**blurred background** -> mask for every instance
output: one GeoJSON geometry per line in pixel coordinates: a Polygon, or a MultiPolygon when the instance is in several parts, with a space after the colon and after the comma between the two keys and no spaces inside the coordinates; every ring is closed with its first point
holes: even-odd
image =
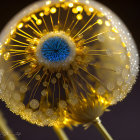
{"type": "MultiPolygon", "coordinates": [[[[110,112],[106,112],[101,118],[104,125],[115,140],[140,140],[140,84],[140,75],[137,80],[137,82],[134,86],[132,91],[124,101],[117,104],[117,105],[110,108],[111,110],[110,112]]],[[[59,139],[57,137],[51,128],[46,127],[42,128],[35,125],[32,125],[27,122],[23,120],[19,117],[15,115],[6,108],[4,103],[0,100],[0,109],[4,114],[4,115],[8,122],[8,124],[13,131],[14,134],[17,135],[18,140],[39,140],[37,139],[46,140],[55,140],[59,139]]],[[[107,6],[119,15],[129,29],[133,36],[135,40],[138,47],[138,50],[140,50],[140,12],[139,1],[121,0],[97,0],[107,6]]],[[[23,8],[28,5],[35,1],[36,0],[2,0],[0,6],[0,31],[1,31],[5,24],[17,13],[23,8]]],[[[96,129],[92,125],[89,129],[85,130],[82,126],[80,126],[76,128],[73,128],[73,131],[66,129],[65,130],[70,140],[102,140],[101,136],[96,129]]],[[[3,140],[1,133],[0,134],[0,140],[3,140]]]]}

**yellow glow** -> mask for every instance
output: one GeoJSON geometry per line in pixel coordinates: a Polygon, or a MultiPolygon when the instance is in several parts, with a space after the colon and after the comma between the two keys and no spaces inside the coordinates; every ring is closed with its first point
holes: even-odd
{"type": "Polygon", "coordinates": [[[44,15],[44,13],[42,12],[39,14],[42,18],[44,15]]]}
{"type": "Polygon", "coordinates": [[[101,25],[103,24],[103,21],[100,19],[98,19],[97,22],[100,26],[101,25]]]}
{"type": "Polygon", "coordinates": [[[96,93],[96,90],[93,88],[91,88],[91,91],[94,93],[96,93]]]}
{"type": "Polygon", "coordinates": [[[88,0],[84,1],[88,4],[89,4],[89,1],[88,0]]]}
{"type": "Polygon", "coordinates": [[[116,40],[116,38],[111,36],[108,37],[112,40],[116,40]]]}
{"type": "Polygon", "coordinates": [[[111,103],[104,98],[100,96],[99,95],[99,100],[98,98],[99,102],[100,102],[106,105],[109,105],[111,103]]]}
{"type": "Polygon", "coordinates": [[[82,12],[83,11],[83,7],[81,6],[77,6],[76,8],[78,12],[82,12]]]}
{"type": "Polygon", "coordinates": [[[39,18],[36,22],[37,25],[41,25],[42,24],[42,20],[40,19],[39,18]]]}
{"type": "Polygon", "coordinates": [[[0,54],[1,56],[3,52],[0,48],[0,54]]]}
{"type": "Polygon", "coordinates": [[[13,31],[12,29],[10,33],[12,36],[15,31],[14,28],[13,31]]]}
{"type": "Polygon", "coordinates": [[[26,17],[22,19],[24,20],[22,21],[27,22],[31,20],[31,17],[26,17]]]}
{"type": "Polygon", "coordinates": [[[33,15],[30,16],[36,20],[38,19],[34,13],[33,15]]]}
{"type": "Polygon", "coordinates": [[[4,54],[4,59],[7,61],[9,59],[10,55],[10,53],[8,52],[4,54]]]}
{"type": "Polygon", "coordinates": [[[56,13],[56,8],[54,7],[52,7],[50,11],[52,14],[56,13]]]}
{"type": "Polygon", "coordinates": [[[113,32],[118,33],[120,32],[114,27],[112,29],[113,32]]]}
{"type": "Polygon", "coordinates": [[[131,57],[131,53],[129,51],[127,54],[128,57],[131,57]]]}
{"type": "Polygon", "coordinates": [[[78,1],[79,0],[75,0],[73,1],[77,3],[78,1]]]}
{"type": "Polygon", "coordinates": [[[89,8],[90,13],[91,12],[94,12],[94,9],[93,8],[89,8]]]}
{"type": "Polygon", "coordinates": [[[76,14],[78,13],[78,10],[75,8],[73,8],[72,11],[75,15],[76,14]]]}
{"type": "Polygon", "coordinates": [[[105,21],[105,25],[109,27],[111,25],[109,21],[105,21]]]}
{"type": "Polygon", "coordinates": [[[50,10],[50,8],[48,7],[44,9],[45,12],[49,12],[50,10]]]}
{"type": "Polygon", "coordinates": [[[125,49],[126,45],[124,42],[123,43],[122,41],[122,45],[125,49]]]}
{"type": "Polygon", "coordinates": [[[69,3],[68,7],[69,5],[69,7],[73,7],[73,3],[69,3]]]}
{"type": "Polygon", "coordinates": [[[0,42],[0,50],[2,48],[2,44],[0,42]]]}
{"type": "Polygon", "coordinates": [[[11,39],[7,39],[5,42],[5,44],[8,44],[10,40],[11,39]]]}
{"type": "Polygon", "coordinates": [[[104,17],[104,14],[99,12],[97,14],[98,17],[104,17]]]}
{"type": "Polygon", "coordinates": [[[129,69],[130,68],[129,65],[124,66],[127,68],[125,69],[129,69]]]}
{"type": "Polygon", "coordinates": [[[65,118],[63,122],[65,125],[69,122],[69,119],[67,118],[65,118]]]}
{"type": "Polygon", "coordinates": [[[80,14],[78,14],[77,17],[78,20],[82,20],[83,18],[84,17],[80,14]]]}
{"type": "Polygon", "coordinates": [[[64,2],[66,0],[59,0],[60,2],[64,2]]]}
{"type": "Polygon", "coordinates": [[[47,1],[46,4],[47,5],[51,4],[51,1],[47,1]]]}
{"type": "Polygon", "coordinates": [[[18,27],[19,29],[23,27],[23,23],[21,23],[17,25],[17,29],[18,27]]]}

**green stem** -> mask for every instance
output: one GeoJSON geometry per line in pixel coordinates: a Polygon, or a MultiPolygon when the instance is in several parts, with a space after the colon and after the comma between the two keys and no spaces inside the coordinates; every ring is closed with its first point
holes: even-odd
{"type": "Polygon", "coordinates": [[[93,120],[93,125],[97,128],[105,140],[113,140],[113,139],[110,135],[102,124],[100,119],[98,117],[94,122],[93,120]]]}
{"type": "Polygon", "coordinates": [[[59,139],[60,140],[69,140],[67,136],[63,130],[64,129],[54,126],[53,128],[59,139]]]}

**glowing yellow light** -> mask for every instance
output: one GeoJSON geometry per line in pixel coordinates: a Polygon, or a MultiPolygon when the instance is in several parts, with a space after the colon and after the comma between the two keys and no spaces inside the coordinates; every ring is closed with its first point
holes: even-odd
{"type": "Polygon", "coordinates": [[[50,11],[52,14],[56,13],[56,8],[54,7],[52,7],[50,11]]]}
{"type": "Polygon", "coordinates": [[[104,98],[100,96],[99,95],[99,100],[98,98],[99,102],[100,102],[106,105],[109,105],[111,103],[104,98]]]}
{"type": "Polygon", "coordinates": [[[99,12],[97,14],[98,17],[104,17],[104,14],[99,12]]]}
{"type": "Polygon", "coordinates": [[[42,20],[40,19],[39,18],[36,22],[37,25],[41,25],[42,24],[42,20]]]}
{"type": "Polygon", "coordinates": [[[128,57],[131,57],[131,53],[129,51],[127,54],[128,57]]]}
{"type": "Polygon", "coordinates": [[[47,1],[46,4],[47,5],[51,4],[51,1],[47,1]]]}
{"type": "Polygon", "coordinates": [[[42,18],[44,15],[44,13],[42,12],[39,14],[42,18]]]}
{"type": "Polygon", "coordinates": [[[125,49],[126,45],[124,42],[123,43],[122,41],[122,45],[125,49]]]}
{"type": "Polygon", "coordinates": [[[125,69],[129,69],[130,68],[129,65],[124,66],[127,68],[125,69]]]}
{"type": "Polygon", "coordinates": [[[8,44],[10,40],[11,39],[7,39],[5,42],[5,44],[8,44]]]}
{"type": "Polygon", "coordinates": [[[17,28],[22,28],[23,27],[23,23],[19,23],[21,24],[18,24],[17,28]]]}
{"type": "Polygon", "coordinates": [[[118,33],[120,32],[114,27],[112,29],[113,32],[118,33]]]}
{"type": "Polygon", "coordinates": [[[108,37],[112,40],[116,40],[116,38],[111,36],[108,37]]]}
{"type": "Polygon", "coordinates": [[[13,31],[12,29],[10,33],[12,36],[15,31],[14,28],[13,31]]]}
{"type": "Polygon", "coordinates": [[[111,25],[109,21],[105,21],[105,25],[109,27],[111,25]]]}
{"type": "Polygon", "coordinates": [[[67,124],[69,121],[68,117],[67,119],[66,117],[63,122],[65,124],[67,124]]]}
{"type": "Polygon", "coordinates": [[[7,61],[9,59],[10,55],[10,53],[8,52],[4,54],[4,59],[7,61]]]}
{"type": "Polygon", "coordinates": [[[60,2],[64,2],[66,0],[59,0],[60,2]]]}
{"type": "Polygon", "coordinates": [[[82,12],[83,11],[83,7],[81,6],[77,6],[76,8],[78,12],[82,12]]]}
{"type": "Polygon", "coordinates": [[[91,88],[91,91],[94,93],[96,93],[96,90],[93,88],[91,88]]]}
{"type": "Polygon", "coordinates": [[[78,13],[78,10],[75,8],[73,8],[72,11],[75,15],[76,14],[78,13]]]}
{"type": "Polygon", "coordinates": [[[30,16],[36,20],[38,19],[34,13],[33,15],[30,16]]]}
{"type": "Polygon", "coordinates": [[[69,5],[69,7],[73,7],[73,3],[69,3],[68,7],[69,5]]]}
{"type": "Polygon", "coordinates": [[[94,9],[93,8],[89,8],[90,13],[91,12],[94,12],[94,9]]]}
{"type": "Polygon", "coordinates": [[[24,20],[22,21],[27,22],[31,20],[31,17],[26,17],[22,19],[24,20]]]}
{"type": "Polygon", "coordinates": [[[103,24],[103,21],[100,19],[98,19],[97,22],[100,26],[101,25],[103,24]]]}
{"type": "Polygon", "coordinates": [[[0,50],[0,55],[2,55],[2,50],[0,50]]]}
{"type": "Polygon", "coordinates": [[[79,1],[77,0],[73,0],[77,3],[79,1]]]}
{"type": "Polygon", "coordinates": [[[50,8],[48,7],[44,9],[45,12],[49,12],[50,10],[50,8]]]}
{"type": "Polygon", "coordinates": [[[88,4],[89,4],[89,1],[88,0],[84,1],[88,4]]]}
{"type": "Polygon", "coordinates": [[[77,17],[78,20],[82,20],[83,18],[84,17],[80,14],[78,14],[77,17]]]}

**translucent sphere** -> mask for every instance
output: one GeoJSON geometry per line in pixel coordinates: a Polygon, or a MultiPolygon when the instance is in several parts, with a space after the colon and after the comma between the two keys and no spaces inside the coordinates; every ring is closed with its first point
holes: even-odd
{"type": "Polygon", "coordinates": [[[76,125],[80,123],[89,123],[98,117],[102,115],[105,110],[110,106],[117,103],[118,101],[122,101],[130,91],[135,81],[138,71],[138,55],[135,44],[128,30],[118,17],[111,11],[104,6],[96,2],[78,0],[64,1],[53,0],[51,1],[40,1],[33,4],[23,10],[12,19],[3,30],[0,36],[0,99],[5,101],[10,110],[30,122],[42,126],[51,126],[55,125],[64,126],[76,125]]]}

